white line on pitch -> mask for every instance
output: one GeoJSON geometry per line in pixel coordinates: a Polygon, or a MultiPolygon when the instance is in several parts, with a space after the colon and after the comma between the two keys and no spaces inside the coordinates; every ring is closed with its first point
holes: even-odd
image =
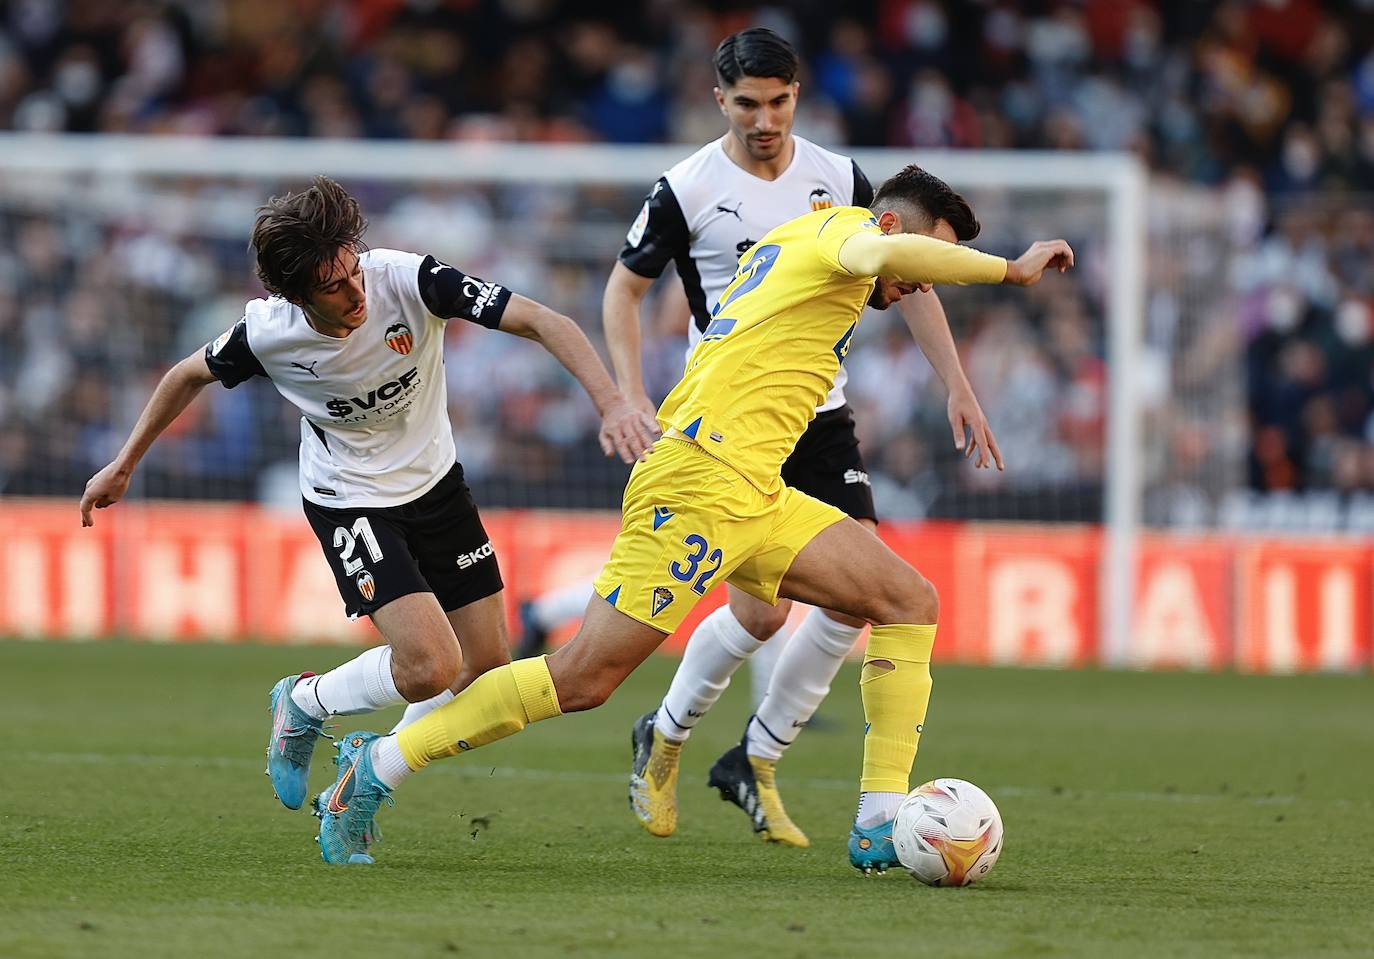
{"type": "MultiPolygon", "coordinates": [[[[1225,793],[1203,794],[1163,791],[1112,791],[1006,785],[991,787],[998,796],[1025,798],[1052,798],[1056,797],[1145,802],[1193,803],[1231,801],[1262,805],[1286,805],[1301,801],[1334,805],[1342,807],[1374,805],[1374,801],[1319,797],[1304,797],[1288,794],[1249,795],[1225,793]]],[[[263,760],[237,756],[225,757],[28,751],[10,755],[21,762],[60,765],[130,765],[158,767],[183,765],[229,769],[262,768],[263,760]]],[[[520,780],[620,784],[627,783],[627,774],[620,772],[563,770],[482,765],[472,759],[463,763],[438,765],[432,768],[440,774],[472,779],[492,778],[520,780]]],[[[799,777],[787,780],[790,787],[829,790],[855,790],[853,780],[813,777],[799,777]]]]}

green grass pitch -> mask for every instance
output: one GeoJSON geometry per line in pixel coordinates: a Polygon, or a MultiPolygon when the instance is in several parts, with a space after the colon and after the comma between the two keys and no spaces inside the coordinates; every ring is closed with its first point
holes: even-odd
{"type": "MultiPolygon", "coordinates": [[[[599,711],[542,724],[516,738],[431,768],[399,790],[374,867],[330,868],[318,859],[312,816],[279,807],[262,772],[267,690],[278,676],[305,668],[321,670],[351,655],[342,649],[24,643],[0,642],[0,931],[0,957],[132,957],[489,956],[980,956],[1369,956],[1374,938],[1374,680],[1369,677],[1256,677],[940,668],[913,784],[945,774],[970,779],[990,791],[1008,829],[1005,853],[986,881],[966,889],[928,889],[901,873],[863,879],[848,868],[844,848],[858,770],[861,721],[854,667],[847,667],[822,713],[834,728],[807,732],[782,765],[779,779],[793,816],[814,840],[806,852],[766,846],[752,838],[743,815],[704,786],[706,769],[737,736],[748,706],[742,681],[701,726],[685,752],[680,833],[669,840],[653,840],[634,823],[626,803],[629,726],[663,692],[674,662],[656,658],[599,711]]],[[[312,789],[333,777],[327,745],[317,757],[312,789]]],[[[346,728],[389,726],[389,715],[342,720],[346,728]]]]}

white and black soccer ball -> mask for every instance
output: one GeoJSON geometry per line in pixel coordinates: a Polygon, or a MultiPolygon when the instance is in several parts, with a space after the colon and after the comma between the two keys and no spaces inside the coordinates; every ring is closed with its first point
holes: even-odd
{"type": "Polygon", "coordinates": [[[983,878],[996,862],[1003,846],[1003,823],[995,804],[983,790],[971,783],[959,779],[943,778],[926,783],[910,793],[899,808],[893,826],[893,840],[898,860],[918,880],[931,886],[964,886],[983,878]]]}

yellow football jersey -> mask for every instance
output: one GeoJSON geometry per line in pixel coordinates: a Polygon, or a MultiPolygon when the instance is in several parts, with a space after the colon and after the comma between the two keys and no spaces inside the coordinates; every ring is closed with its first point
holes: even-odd
{"type": "Polygon", "coordinates": [[[736,275],[712,310],[712,319],[687,364],[685,375],[659,408],[659,419],[665,429],[675,428],[738,471],[756,488],[771,494],[781,485],[780,469],[830,389],[874,285],[874,277],[850,275],[838,262],[839,249],[857,231],[880,231],[871,211],[853,206],[814,211],[772,229],[741,259],[736,275]]]}

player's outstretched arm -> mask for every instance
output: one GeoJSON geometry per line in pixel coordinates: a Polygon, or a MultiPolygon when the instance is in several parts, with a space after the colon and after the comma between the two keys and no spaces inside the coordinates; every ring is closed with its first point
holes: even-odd
{"type": "Polygon", "coordinates": [[[604,333],[616,381],[631,404],[652,417],[656,417],[656,409],[646,390],[643,379],[640,312],[643,299],[654,280],[636,273],[617,260],[609,277],[603,294],[602,315],[604,333]]]}
{"type": "Polygon", "coordinates": [[[599,441],[606,456],[618,455],[627,464],[643,457],[652,447],[658,425],[653,416],[633,406],[617,388],[585,334],[571,319],[529,298],[513,294],[500,320],[500,330],[540,342],[584,387],[602,418],[599,441]]]}
{"type": "Polygon", "coordinates": [[[946,387],[948,394],[947,414],[956,449],[964,452],[965,458],[974,457],[975,468],[986,468],[995,465],[999,471],[1005,468],[995,437],[961,365],[943,306],[937,294],[931,291],[917,293],[903,297],[899,304],[902,315],[916,342],[946,387]]]}
{"type": "Polygon", "coordinates": [[[859,231],[845,239],[838,252],[840,266],[855,276],[890,277],[900,281],[922,285],[947,284],[997,284],[1005,281],[1008,263],[1005,259],[964,246],[920,234],[905,233],[885,234],[869,231],[859,231]]]}
{"type": "Polygon", "coordinates": [[[92,510],[105,508],[120,500],[126,492],[134,470],[154,441],[196,397],[204,387],[215,380],[209,370],[202,349],[180,361],[162,378],[117,457],[87,482],[80,504],[82,527],[93,526],[92,510]]]}
{"type": "Polygon", "coordinates": [[[1039,281],[1045,269],[1050,268],[1062,273],[1074,265],[1074,254],[1068,243],[1061,239],[1034,242],[1021,257],[1014,261],[1009,261],[1003,282],[1012,285],[1029,286],[1039,281]]]}

